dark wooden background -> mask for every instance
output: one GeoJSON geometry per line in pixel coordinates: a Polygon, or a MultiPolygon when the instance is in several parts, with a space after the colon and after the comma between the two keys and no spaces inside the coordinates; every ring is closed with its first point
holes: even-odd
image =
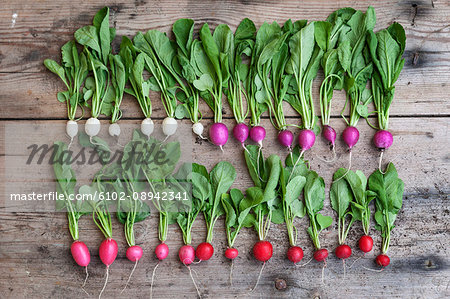
{"type": "MultiPolygon", "coordinates": [[[[385,153],[385,160],[393,161],[405,183],[404,206],[398,217],[392,236],[390,252],[391,265],[379,274],[362,268],[375,268],[373,261],[381,246],[380,234],[372,227],[375,244],[374,250],[347,272],[344,280],[342,263],[331,254],[325,274],[325,283],[321,283],[321,264],[312,262],[305,267],[295,267],[285,258],[288,242],[285,226],[272,225],[269,238],[274,246],[274,256],[267,264],[256,292],[248,294],[256,279],[261,266],[251,255],[251,248],[257,237],[254,231],[245,228],[235,244],[241,253],[235,262],[233,286],[229,286],[228,278],[230,262],[223,257],[226,242],[222,220],[218,222],[213,243],[216,251],[212,260],[193,266],[203,298],[253,297],[342,298],[440,298],[450,297],[450,233],[449,177],[450,61],[450,3],[444,0],[418,1],[285,1],[160,1],[138,0],[127,3],[116,1],[46,1],[4,0],[0,6],[0,141],[0,196],[4,196],[5,162],[10,158],[5,149],[5,125],[13,123],[62,124],[66,117],[66,107],[56,101],[56,92],[62,88],[62,83],[42,66],[45,58],[60,59],[60,47],[72,37],[77,28],[90,24],[96,11],[105,5],[111,7],[111,22],[117,29],[117,35],[133,35],[139,30],[158,29],[168,32],[176,19],[183,17],[194,18],[198,28],[204,21],[213,26],[225,22],[234,29],[243,17],[250,17],[258,26],[264,21],[284,22],[287,18],[321,20],[337,8],[348,6],[365,10],[370,3],[374,6],[377,14],[377,29],[383,28],[395,21],[404,25],[407,34],[406,65],[397,83],[395,99],[391,111],[390,128],[394,136],[394,145],[385,153]],[[276,280],[285,280],[285,288],[276,288],[276,280]]],[[[10,213],[0,210],[0,298],[40,298],[87,297],[80,287],[85,271],[74,263],[69,252],[71,242],[65,214],[59,213],[10,213]]],[[[128,289],[120,295],[132,266],[125,256],[126,243],[122,233],[123,227],[114,219],[114,234],[120,248],[118,258],[110,269],[110,280],[104,295],[108,297],[149,297],[152,268],[157,264],[152,252],[157,243],[157,218],[155,213],[150,219],[136,225],[137,243],[143,247],[145,254],[128,289]]],[[[170,228],[168,243],[171,250],[169,257],[158,269],[154,290],[154,298],[194,298],[196,294],[187,270],[177,259],[177,250],[182,244],[180,230],[174,226],[170,228]]],[[[230,160],[237,169],[238,179],[233,186],[243,189],[249,186],[249,178],[245,168],[242,151],[234,140],[230,140],[223,155],[216,147],[204,142],[194,146],[193,158],[210,168],[220,160],[230,160]]],[[[98,295],[104,280],[104,267],[99,260],[97,249],[103,238],[89,216],[80,220],[81,236],[91,250],[92,259],[86,290],[94,297],[98,295]]],[[[367,176],[377,167],[377,154],[370,142],[374,132],[363,120],[359,122],[361,137],[354,151],[353,169],[362,169],[367,176]]],[[[347,165],[347,154],[340,140],[337,145],[338,159],[334,164],[325,164],[316,157],[328,155],[326,144],[319,139],[317,145],[307,155],[313,168],[325,178],[328,192],[332,174],[338,167],[347,165]]],[[[123,104],[124,123],[137,123],[143,117],[135,101],[127,95],[123,104]]],[[[286,152],[276,142],[276,134],[266,116],[263,121],[268,131],[264,150],[265,154],[286,152]]],[[[295,223],[299,230],[299,244],[305,249],[305,262],[312,256],[313,247],[306,234],[307,218],[295,223]]],[[[344,93],[336,92],[331,123],[340,133],[345,126],[339,114],[344,102],[344,93]]],[[[323,245],[331,250],[337,245],[337,228],[333,226],[321,235],[323,245]]],[[[194,226],[193,245],[203,242],[205,235],[203,217],[194,226]]],[[[153,95],[154,118],[158,124],[165,115],[158,97],[153,95]]],[[[349,244],[356,249],[356,242],[362,231],[357,223],[349,234],[349,244]]],[[[206,127],[211,123],[212,113],[203,105],[206,127]]],[[[227,106],[224,120],[231,128],[234,122],[227,106]]],[[[288,109],[289,122],[296,123],[299,116],[288,109]]],[[[327,198],[324,214],[334,216],[327,198]]],[[[358,250],[354,250],[353,259],[362,255],[358,250]]],[[[41,171],[51,174],[49,167],[41,171]]]]}

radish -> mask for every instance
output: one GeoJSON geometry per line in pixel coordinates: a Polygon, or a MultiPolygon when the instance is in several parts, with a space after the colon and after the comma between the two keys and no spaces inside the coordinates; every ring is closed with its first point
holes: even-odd
{"type": "Polygon", "coordinates": [[[93,136],[94,137],[97,136],[100,131],[100,129],[101,125],[99,120],[97,118],[91,117],[86,122],[85,127],[85,131],[86,133],[90,138],[91,141],[93,136]]]}
{"type": "Polygon", "coordinates": [[[80,87],[83,86],[88,74],[88,68],[86,60],[86,55],[83,53],[79,54],[76,45],[74,41],[69,41],[61,47],[62,61],[61,66],[55,61],[51,59],[45,59],[44,64],[50,71],[58,76],[64,83],[67,89],[66,91],[58,92],[57,97],[58,101],[67,103],[67,112],[69,121],[66,124],[66,132],[70,139],[69,149],[74,138],[78,132],[78,125],[76,119],[77,107],[83,105],[83,95],[80,90],[80,87]],[[74,64],[73,61],[80,61],[83,63],[74,64]]]}
{"type": "Polygon", "coordinates": [[[373,240],[370,236],[366,235],[363,235],[359,240],[359,242],[358,242],[360,250],[364,252],[365,253],[367,253],[371,251],[373,247],[373,240]]]}
{"type": "Polygon", "coordinates": [[[394,97],[395,85],[406,60],[402,58],[405,48],[406,37],[404,29],[400,24],[395,22],[387,28],[380,31],[375,34],[372,30],[368,32],[368,44],[372,60],[375,67],[374,74],[372,78],[372,94],[377,115],[378,123],[378,130],[373,139],[374,144],[380,152],[379,165],[379,170],[381,171],[382,156],[385,149],[389,148],[393,142],[392,134],[388,131],[389,117],[389,109],[394,97]],[[390,51],[382,54],[382,50],[385,46],[387,40],[390,44],[390,51]]]}
{"type": "Polygon", "coordinates": [[[259,146],[262,147],[262,142],[265,138],[266,134],[266,130],[261,126],[255,126],[251,128],[250,131],[249,135],[251,140],[257,143],[258,143],[259,146]]]}
{"type": "Polygon", "coordinates": [[[390,259],[387,255],[383,254],[381,254],[376,257],[376,261],[377,265],[384,267],[387,267],[390,263],[390,259]]]}
{"type": "Polygon", "coordinates": [[[319,237],[320,232],[328,227],[332,224],[332,218],[328,216],[325,216],[319,213],[322,209],[325,198],[325,184],[323,178],[313,171],[309,171],[306,177],[306,182],[304,188],[304,200],[307,214],[309,219],[310,225],[307,230],[307,231],[311,238],[316,250],[313,256],[316,261],[324,263],[322,271],[322,280],[324,273],[324,269],[326,265],[326,260],[328,256],[328,250],[324,248],[321,248],[319,237]]]}
{"type": "Polygon", "coordinates": [[[162,125],[162,129],[165,136],[166,134],[166,137],[169,137],[175,134],[177,129],[177,124],[178,126],[176,119],[172,117],[166,117],[163,121],[162,125]]]}
{"type": "Polygon", "coordinates": [[[302,156],[304,152],[310,149],[314,145],[316,136],[315,137],[315,133],[311,130],[307,129],[302,129],[304,130],[301,130],[298,137],[299,145],[302,150],[300,156],[302,156]]]}
{"type": "Polygon", "coordinates": [[[141,123],[141,131],[144,135],[148,137],[153,133],[154,129],[154,125],[153,121],[149,118],[145,118],[141,123]]]}
{"type": "Polygon", "coordinates": [[[287,258],[292,262],[295,264],[299,262],[303,259],[304,254],[302,248],[297,246],[291,246],[288,250],[287,254],[287,258]]]}
{"type": "Polygon", "coordinates": [[[357,142],[358,142],[359,138],[359,132],[357,128],[352,126],[349,126],[343,131],[342,136],[342,138],[348,147],[350,151],[357,142]]]}
{"type": "Polygon", "coordinates": [[[316,261],[321,262],[326,260],[328,256],[328,250],[323,248],[321,249],[316,250],[313,256],[316,261]]]}
{"type": "MultiPolygon", "coordinates": [[[[253,247],[253,254],[256,260],[264,262],[261,269],[254,287],[252,291],[256,289],[266,263],[272,257],[273,251],[272,244],[266,240],[270,227],[274,210],[282,208],[275,206],[274,201],[278,196],[278,187],[280,180],[280,174],[282,173],[281,160],[277,155],[271,155],[265,161],[260,151],[260,147],[252,146],[248,145],[248,151],[244,152],[247,167],[255,186],[251,187],[246,190],[246,197],[244,201],[239,204],[239,208],[250,208],[254,216],[254,220],[249,225],[254,227],[258,234],[259,240],[253,247]],[[260,162],[265,168],[259,168],[260,162]]],[[[278,220],[277,222],[283,222],[278,220]]]]}
{"type": "Polygon", "coordinates": [[[85,243],[79,240],[79,231],[78,222],[81,216],[85,214],[80,202],[73,202],[70,198],[70,194],[74,193],[74,187],[76,184],[76,177],[71,165],[62,161],[66,161],[61,156],[68,152],[68,146],[62,142],[55,142],[55,159],[56,163],[53,164],[57,187],[57,192],[64,194],[63,207],[67,210],[67,214],[69,225],[69,231],[73,240],[70,250],[73,258],[79,266],[85,267],[86,275],[82,288],[84,287],[89,276],[87,268],[90,262],[90,253],[85,243]]]}
{"type": "Polygon", "coordinates": [[[179,258],[182,263],[187,266],[189,266],[194,261],[195,257],[195,250],[192,246],[188,245],[183,245],[179,250],[179,258]]]}
{"type": "Polygon", "coordinates": [[[336,248],[335,253],[336,257],[343,260],[348,258],[351,256],[352,252],[351,248],[347,245],[346,244],[342,244],[336,248]]]}
{"type": "Polygon", "coordinates": [[[249,130],[248,126],[244,123],[238,123],[233,129],[233,135],[235,138],[235,139],[239,141],[244,148],[245,146],[245,142],[247,139],[249,135],[249,130]]]}
{"type": "Polygon", "coordinates": [[[283,130],[278,133],[278,140],[281,145],[288,148],[289,149],[291,149],[294,137],[293,133],[291,131],[287,130],[283,130]]]}
{"type": "Polygon", "coordinates": [[[200,122],[202,117],[199,107],[200,90],[195,87],[193,83],[196,78],[193,74],[192,70],[197,68],[194,55],[194,49],[193,44],[199,40],[193,40],[194,21],[191,19],[178,19],[173,25],[172,30],[174,34],[176,43],[178,47],[176,53],[174,60],[182,61],[181,65],[182,71],[180,72],[174,72],[172,74],[177,82],[179,87],[183,91],[177,94],[177,99],[183,104],[177,106],[175,113],[177,118],[188,116],[193,124],[192,131],[202,139],[206,139],[202,136],[204,128],[200,122]],[[183,77],[185,81],[180,80],[179,76],[183,77]]]}
{"type": "Polygon", "coordinates": [[[227,248],[225,252],[225,257],[231,260],[235,260],[233,259],[237,258],[238,254],[238,250],[235,248],[227,248]]]}
{"type": "Polygon", "coordinates": [[[99,248],[99,256],[102,262],[108,267],[114,262],[117,256],[118,252],[118,247],[117,243],[114,239],[110,238],[106,238],[101,244],[99,248]]]}
{"type": "Polygon", "coordinates": [[[123,59],[121,55],[115,55],[109,54],[109,61],[111,76],[112,89],[108,90],[114,94],[113,100],[114,104],[109,107],[103,110],[104,114],[108,116],[111,115],[111,123],[108,129],[109,135],[113,137],[118,137],[121,132],[119,124],[117,123],[120,119],[122,115],[122,111],[120,110],[120,106],[122,102],[126,82],[129,76],[127,67],[126,69],[123,59]]]}
{"type": "Polygon", "coordinates": [[[223,146],[227,143],[228,139],[228,129],[225,124],[219,122],[215,122],[209,129],[209,136],[211,140],[212,143],[218,146],[222,149],[223,146]]]}
{"type": "Polygon", "coordinates": [[[169,253],[169,249],[167,244],[163,243],[160,243],[155,249],[155,254],[158,259],[158,260],[162,261],[162,260],[166,259],[169,253]]]}
{"type": "Polygon", "coordinates": [[[207,23],[201,27],[199,34],[201,43],[197,43],[193,50],[197,53],[193,59],[196,63],[199,77],[193,81],[193,85],[201,92],[207,94],[203,97],[209,106],[214,113],[214,125],[210,127],[209,134],[212,143],[220,147],[222,151],[228,139],[228,130],[222,122],[222,114],[223,104],[222,97],[224,85],[227,81],[230,73],[225,71],[228,67],[228,60],[222,58],[231,54],[230,47],[226,46],[214,36],[218,35],[232,39],[232,33],[229,27],[224,24],[217,26],[213,36],[207,23]],[[213,67],[205,67],[205,55],[213,67]]]}
{"type": "Polygon", "coordinates": [[[323,137],[333,146],[334,149],[336,137],[336,133],[334,129],[330,126],[328,125],[324,125],[323,128],[323,134],[322,132],[323,137]]]}
{"type": "Polygon", "coordinates": [[[209,260],[212,256],[214,252],[214,248],[213,247],[210,243],[204,242],[198,245],[195,251],[195,255],[200,261],[204,261],[209,260]]]}
{"type": "Polygon", "coordinates": [[[404,187],[404,183],[398,176],[397,170],[393,164],[389,162],[385,174],[379,169],[372,173],[368,180],[368,192],[374,197],[376,210],[375,214],[376,228],[381,231],[382,241],[382,247],[381,254],[377,256],[376,263],[384,268],[389,265],[390,261],[387,255],[391,238],[391,231],[395,226],[394,224],[398,214],[402,206],[404,187]]]}
{"type": "Polygon", "coordinates": [[[290,248],[288,249],[287,258],[295,264],[301,261],[303,257],[303,249],[297,246],[297,230],[294,225],[295,218],[302,218],[305,214],[305,209],[303,203],[299,200],[306,182],[306,178],[299,173],[294,173],[295,170],[292,167],[288,166],[281,169],[280,179],[279,180],[284,218],[289,238],[290,248]]]}
{"type": "Polygon", "coordinates": [[[225,252],[225,257],[231,260],[230,273],[229,277],[230,279],[230,286],[232,283],[232,276],[233,264],[234,260],[238,255],[238,250],[234,248],[234,244],[236,240],[238,234],[244,225],[244,221],[248,215],[254,204],[253,202],[247,200],[239,189],[231,189],[229,194],[223,194],[221,198],[221,202],[226,215],[225,220],[225,225],[228,247],[225,252]]]}

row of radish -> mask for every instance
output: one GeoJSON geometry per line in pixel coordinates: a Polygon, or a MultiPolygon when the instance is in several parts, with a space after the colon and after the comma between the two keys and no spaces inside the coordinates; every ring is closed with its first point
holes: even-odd
{"type": "Polygon", "coordinates": [[[62,65],[50,59],[44,61],[46,67],[61,78],[68,90],[58,93],[58,100],[67,103],[69,120],[66,133],[72,138],[77,134],[76,116],[78,107],[91,107],[91,117],[86,121],[85,131],[91,138],[100,132],[99,114],[111,116],[110,135],[120,135],[119,119],[123,116],[120,107],[125,92],[135,97],[145,117],[141,125],[142,132],[149,137],[154,129],[150,91],[158,92],[167,115],[162,124],[163,133],[168,137],[176,133],[178,118],[188,117],[192,121],[194,133],[203,138],[202,114],[199,109],[201,97],[214,113],[214,123],[209,129],[209,140],[222,148],[228,140],[228,128],[222,123],[223,95],[229,104],[237,123],[232,133],[243,146],[248,137],[261,146],[266,134],[264,127],[260,126],[261,115],[266,112],[277,130],[279,143],[289,148],[293,146],[294,137],[288,126],[295,126],[301,129],[297,140],[303,152],[311,148],[319,131],[315,112],[312,85],[320,67],[324,74],[319,93],[320,111],[323,135],[334,147],[336,132],[329,124],[333,91],[344,88],[350,113],[348,119],[342,115],[348,126],[341,134],[350,151],[359,139],[357,124],[360,117],[368,119],[369,104],[373,101],[378,117],[378,126],[369,125],[379,130],[374,137],[374,145],[382,151],[391,146],[393,139],[388,129],[389,108],[393,99],[396,81],[404,64],[403,54],[406,39],[403,27],[397,22],[375,34],[373,30],[376,20],[374,9],[370,7],[364,12],[350,8],[342,8],[330,14],[326,21],[286,21],[282,27],[277,23],[263,23],[258,31],[252,20],[244,19],[233,33],[227,25],[219,24],[212,33],[207,23],[199,30],[199,39],[193,39],[194,21],[189,19],[176,20],[172,29],[174,40],[158,30],[137,33],[132,40],[123,35],[119,54],[112,54],[111,44],[115,37],[115,28],[109,28],[109,10],[106,6],[95,15],[93,25],[82,27],[75,32],[75,41],[70,41],[62,47],[62,65]],[[301,116],[301,124],[287,124],[283,110],[285,101],[301,116]],[[83,45],[83,51],[79,54],[76,43],[83,45]],[[250,116],[250,129],[244,121],[250,116]]]}
{"type": "MultiPolygon", "coordinates": [[[[107,277],[101,295],[108,279],[108,269],[118,255],[118,246],[113,237],[110,211],[113,204],[117,209],[116,217],[124,226],[128,247],[126,257],[135,264],[127,283],[143,254],[142,248],[136,244],[133,229],[134,223],[145,220],[150,214],[150,208],[142,197],[136,199],[135,194],[147,190],[155,193],[165,191],[190,194],[187,203],[180,200],[161,200],[155,198],[152,202],[159,214],[158,236],[161,242],[155,249],[156,257],[161,261],[168,257],[169,248],[166,243],[169,225],[177,223],[183,235],[184,246],[179,249],[179,259],[191,272],[190,265],[196,260],[207,261],[214,255],[213,236],[215,224],[221,215],[225,215],[225,225],[228,247],[224,254],[230,261],[238,257],[238,250],[235,246],[238,234],[245,227],[254,227],[260,240],[253,247],[253,257],[264,264],[272,258],[273,248],[267,238],[271,223],[286,224],[290,245],[286,257],[296,265],[303,259],[303,250],[297,243],[298,229],[294,226],[295,218],[308,216],[310,225],[306,230],[315,248],[314,260],[325,263],[329,252],[320,245],[319,234],[333,223],[332,217],[320,214],[325,202],[325,182],[315,171],[309,169],[308,163],[303,158],[298,146],[286,156],[284,166],[279,156],[273,155],[265,159],[259,146],[248,144],[245,156],[248,172],[254,185],[243,192],[238,189],[230,189],[237,174],[231,163],[225,161],[219,162],[209,173],[204,166],[194,163],[185,163],[178,167],[181,150],[179,142],[165,143],[144,135],[136,130],[131,141],[124,148],[124,154],[121,161],[103,166],[95,175],[92,184],[79,187],[78,193],[92,195],[93,201],[70,201],[68,195],[76,192],[76,177],[71,165],[63,161],[69,161],[72,153],[64,142],[55,143],[56,148],[54,169],[59,193],[66,195],[66,199],[58,203],[60,207],[68,210],[69,228],[74,241],[71,247],[71,252],[77,264],[87,268],[90,261],[90,254],[86,245],[79,240],[78,220],[82,215],[91,213],[94,221],[106,238],[99,247],[99,257],[107,268],[107,277]],[[199,213],[203,213],[207,230],[205,241],[193,249],[191,231],[199,213]],[[125,193],[125,200],[105,200],[98,195],[107,192],[125,193]],[[141,163],[137,163],[131,155],[138,152],[148,153],[150,157],[141,163]],[[167,163],[162,166],[155,163],[152,156],[162,153],[168,158],[167,163]]],[[[370,202],[375,199],[375,214],[376,228],[382,232],[382,252],[376,259],[377,264],[385,268],[390,262],[386,254],[389,247],[390,235],[396,215],[402,207],[403,183],[398,177],[394,166],[390,163],[385,174],[377,170],[367,180],[362,172],[341,168],[334,175],[330,190],[331,207],[337,212],[339,244],[335,251],[336,257],[345,260],[351,256],[352,250],[344,241],[354,221],[362,221],[364,234],[359,241],[359,248],[365,253],[372,251],[373,241],[369,234],[371,217],[370,202]]]]}

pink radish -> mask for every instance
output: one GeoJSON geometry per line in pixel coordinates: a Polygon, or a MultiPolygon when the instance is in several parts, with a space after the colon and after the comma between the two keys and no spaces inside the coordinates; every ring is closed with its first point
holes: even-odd
{"type": "Polygon", "coordinates": [[[366,253],[371,251],[373,247],[373,240],[370,236],[366,235],[363,235],[359,240],[359,246],[360,250],[366,253]]]}
{"type": "Polygon", "coordinates": [[[302,153],[310,149],[314,145],[316,136],[315,137],[315,133],[312,130],[304,129],[300,131],[298,138],[300,147],[301,147],[302,151],[302,153]]]}
{"type": "Polygon", "coordinates": [[[228,139],[228,130],[225,124],[221,123],[214,123],[209,129],[209,136],[211,140],[212,143],[218,146],[222,149],[222,145],[223,146],[227,143],[228,139]]]}
{"type": "Polygon", "coordinates": [[[107,285],[109,274],[109,267],[115,260],[117,256],[118,252],[118,246],[115,240],[111,238],[106,238],[101,244],[99,248],[99,256],[101,260],[106,266],[106,277],[104,285],[99,295],[99,299],[100,298],[107,285]]]}
{"type": "Polygon", "coordinates": [[[380,130],[376,132],[373,138],[373,141],[375,145],[378,149],[383,150],[388,148],[392,145],[393,141],[393,137],[391,133],[389,131],[385,130],[380,130]]]}
{"type": "Polygon", "coordinates": [[[126,252],[126,256],[130,261],[135,262],[139,261],[141,258],[143,254],[143,251],[141,247],[136,245],[129,247],[126,252]]]}
{"type": "Polygon", "coordinates": [[[214,248],[213,247],[210,243],[206,242],[203,242],[198,245],[196,250],[195,253],[196,257],[201,261],[205,261],[209,260],[212,256],[214,252],[214,248]]]}
{"type": "Polygon", "coordinates": [[[194,261],[195,257],[195,251],[193,247],[189,245],[183,245],[179,250],[179,258],[182,263],[187,266],[191,264],[194,261]]]}
{"type": "Polygon", "coordinates": [[[291,246],[288,250],[287,255],[288,259],[295,264],[301,261],[304,255],[302,248],[297,246],[291,246]]]}
{"type": "Polygon", "coordinates": [[[86,267],[89,265],[90,261],[90,253],[85,243],[77,240],[72,243],[71,248],[71,253],[75,261],[79,266],[86,267]]]}
{"type": "Polygon", "coordinates": [[[390,263],[390,259],[387,255],[383,254],[381,254],[376,257],[376,263],[380,266],[385,267],[389,265],[390,263]]]}
{"type": "Polygon", "coordinates": [[[262,142],[265,138],[266,134],[266,130],[261,126],[255,126],[251,128],[250,133],[250,139],[255,142],[262,146],[262,142]]]}
{"type": "Polygon", "coordinates": [[[238,123],[233,129],[233,135],[235,138],[237,140],[244,146],[245,141],[248,139],[249,134],[249,130],[248,126],[244,123],[238,123]]]}
{"type": "Polygon", "coordinates": [[[278,140],[281,145],[288,148],[291,148],[293,141],[294,137],[292,132],[288,130],[284,130],[278,133],[278,140]]]}
{"type": "Polygon", "coordinates": [[[160,243],[155,249],[155,254],[157,258],[161,261],[167,258],[167,257],[169,253],[169,249],[166,243],[160,243]]]}
{"type": "Polygon", "coordinates": [[[320,262],[326,260],[326,259],[328,256],[328,250],[326,249],[320,249],[316,251],[313,256],[316,261],[320,262]]]}
{"type": "Polygon", "coordinates": [[[232,260],[236,258],[238,255],[238,250],[234,248],[227,248],[225,252],[225,257],[232,260]]]}

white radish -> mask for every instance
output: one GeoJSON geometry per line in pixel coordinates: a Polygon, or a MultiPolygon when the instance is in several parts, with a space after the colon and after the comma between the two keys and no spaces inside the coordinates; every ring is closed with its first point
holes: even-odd
{"type": "Polygon", "coordinates": [[[100,131],[100,125],[101,127],[100,121],[96,118],[90,117],[86,122],[85,127],[85,131],[88,136],[92,138],[93,137],[97,135],[100,131]]]}
{"type": "Polygon", "coordinates": [[[113,123],[109,125],[108,131],[110,136],[115,137],[120,135],[121,131],[120,127],[118,123],[113,123]]]}
{"type": "Polygon", "coordinates": [[[162,127],[163,133],[168,137],[174,134],[176,134],[175,133],[177,129],[177,120],[171,117],[167,117],[163,120],[162,127]]]}
{"type": "Polygon", "coordinates": [[[76,121],[70,120],[66,123],[66,132],[68,136],[72,139],[78,134],[78,125],[76,121]]]}
{"type": "Polygon", "coordinates": [[[200,122],[196,122],[198,123],[194,123],[192,127],[193,132],[200,137],[203,138],[202,133],[203,135],[204,127],[200,122]]]}
{"type": "Polygon", "coordinates": [[[153,121],[149,118],[145,118],[141,123],[141,131],[144,135],[148,137],[153,133],[154,129],[154,125],[153,121]]]}

